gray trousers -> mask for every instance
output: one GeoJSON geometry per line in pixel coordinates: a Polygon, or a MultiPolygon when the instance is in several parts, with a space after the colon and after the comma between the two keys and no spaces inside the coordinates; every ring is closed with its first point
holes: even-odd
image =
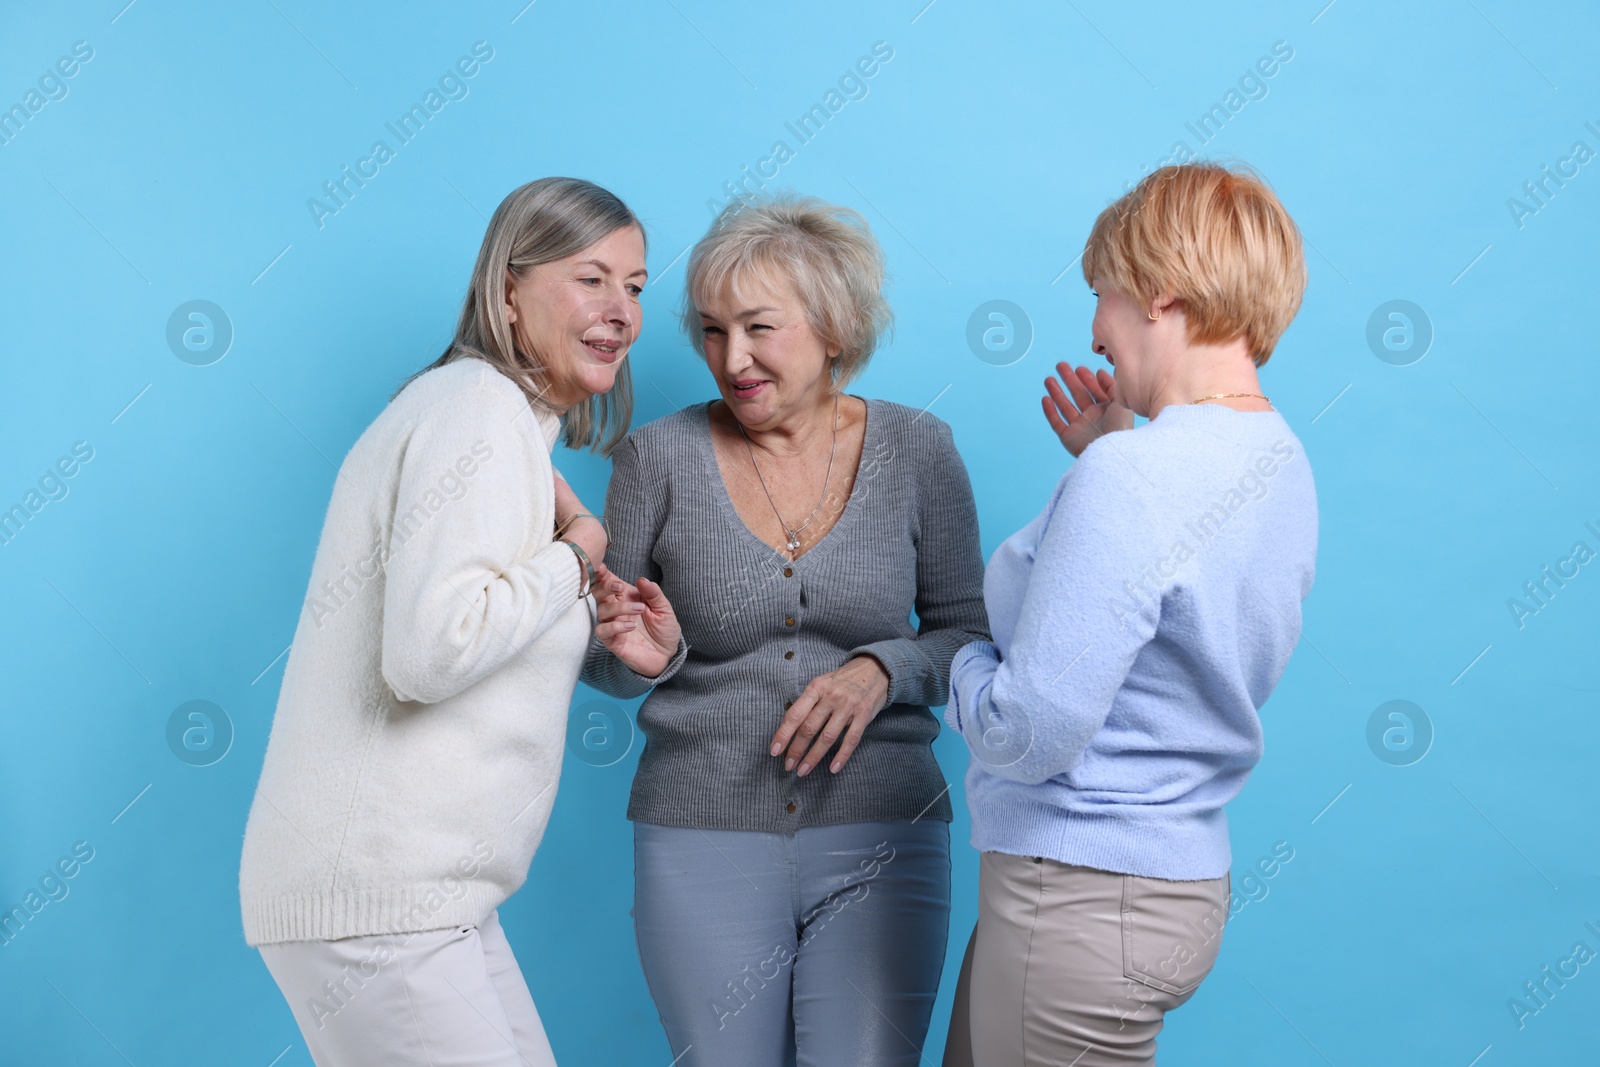
{"type": "Polygon", "coordinates": [[[847,1067],[917,1067],[938,990],[948,936],[950,871],[948,823],[927,819],[802,828],[793,834],[675,828],[635,822],[636,879],[634,917],[641,962],[677,1067],[847,1067]]]}
{"type": "Polygon", "coordinates": [[[981,856],[979,916],[960,971],[943,1067],[1099,1067],[1153,1064],[1165,1013],[1185,1003],[1212,969],[1219,950],[1231,892],[1230,878],[1181,882],[1119,874],[1042,859],[987,852],[981,856]]]}

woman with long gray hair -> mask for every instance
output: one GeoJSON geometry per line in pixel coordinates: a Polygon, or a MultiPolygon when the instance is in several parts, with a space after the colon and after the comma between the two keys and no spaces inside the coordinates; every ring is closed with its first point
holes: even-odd
{"type": "Polygon", "coordinates": [[[619,198],[587,181],[549,177],[518,188],[495,211],[482,245],[455,338],[440,359],[408,381],[352,448],[340,468],[289,658],[244,844],[240,877],[244,930],[278,983],[319,1067],[427,1064],[554,1065],[549,1042],[495,911],[523,882],[551,811],[561,760],[566,712],[593,629],[592,586],[608,545],[607,533],[551,466],[555,439],[608,454],[627,431],[632,407],[626,356],[640,328],[639,294],[646,280],[644,228],[619,198]]]}

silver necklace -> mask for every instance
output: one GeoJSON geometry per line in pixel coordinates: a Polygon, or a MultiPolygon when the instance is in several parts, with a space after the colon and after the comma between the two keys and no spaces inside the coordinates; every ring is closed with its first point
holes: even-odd
{"type": "Polygon", "coordinates": [[[791,553],[800,547],[800,535],[816,517],[826,497],[827,490],[831,480],[831,473],[837,446],[838,412],[838,395],[836,393],[833,414],[833,438],[828,465],[821,497],[806,520],[798,528],[790,528],[778,510],[756,462],[751,444],[742,424],[735,420],[747,448],[750,460],[772,509],[787,537],[786,546],[791,553]]]}

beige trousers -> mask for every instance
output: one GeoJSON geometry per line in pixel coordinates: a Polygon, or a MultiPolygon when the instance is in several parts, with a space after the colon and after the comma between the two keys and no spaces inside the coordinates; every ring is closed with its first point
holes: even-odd
{"type": "Polygon", "coordinates": [[[1182,882],[1119,874],[1042,859],[987,852],[981,856],[979,918],[961,967],[943,1067],[1098,1067],[1152,1064],[1165,1013],[1185,1003],[1214,966],[1229,911],[1230,878],[1182,882]]]}

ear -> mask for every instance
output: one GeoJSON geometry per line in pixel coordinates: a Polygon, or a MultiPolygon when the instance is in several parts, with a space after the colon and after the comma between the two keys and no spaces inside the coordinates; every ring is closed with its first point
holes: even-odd
{"type": "Polygon", "coordinates": [[[504,299],[508,323],[513,324],[517,322],[517,311],[515,301],[516,276],[508,269],[506,273],[504,299]]]}
{"type": "Polygon", "coordinates": [[[1177,302],[1175,297],[1167,293],[1161,293],[1153,300],[1148,313],[1158,317],[1165,315],[1177,302]]]}

